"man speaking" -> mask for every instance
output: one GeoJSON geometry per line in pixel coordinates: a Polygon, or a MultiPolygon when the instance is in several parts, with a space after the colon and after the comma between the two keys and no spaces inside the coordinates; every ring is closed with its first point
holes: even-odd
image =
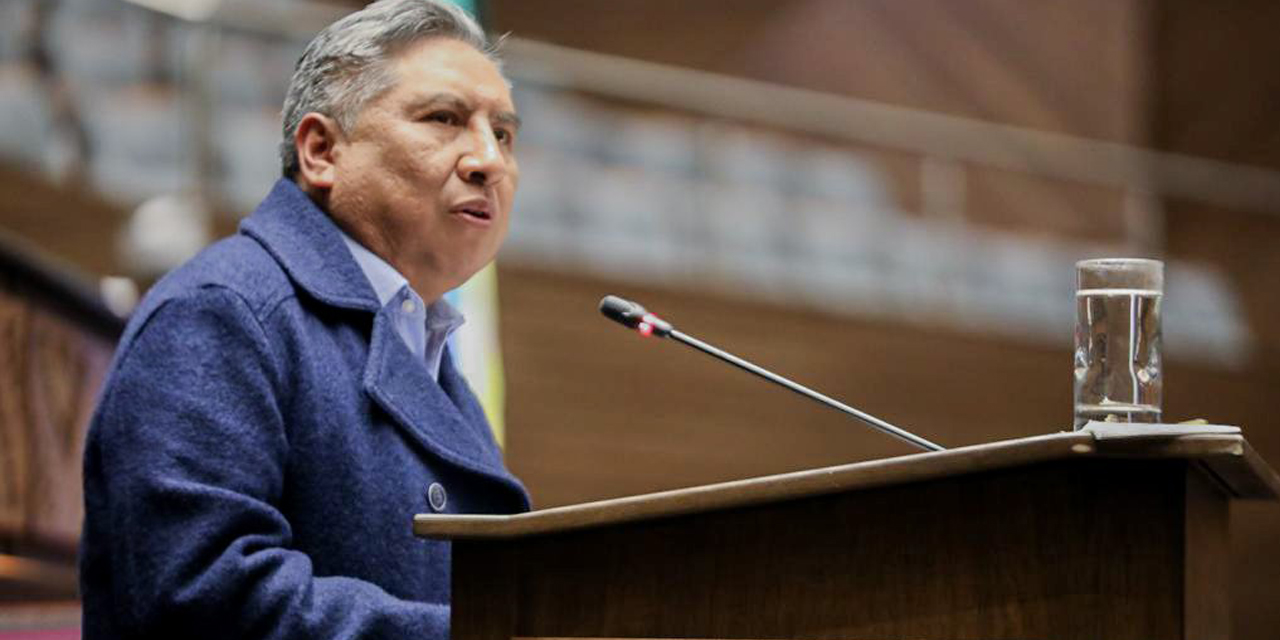
{"type": "Polygon", "coordinates": [[[133,316],[120,344],[90,432],[85,461],[86,518],[81,551],[84,638],[448,638],[450,545],[413,538],[410,523],[415,512],[508,513],[529,509],[527,492],[505,468],[480,406],[451,362],[445,339],[463,320],[442,298],[492,260],[506,234],[518,175],[513,149],[519,124],[507,86],[483,33],[465,12],[431,0],[382,0],[331,25],[310,43],[298,64],[284,106],[283,177],[235,236],[219,242],[159,282],[133,316]]]}

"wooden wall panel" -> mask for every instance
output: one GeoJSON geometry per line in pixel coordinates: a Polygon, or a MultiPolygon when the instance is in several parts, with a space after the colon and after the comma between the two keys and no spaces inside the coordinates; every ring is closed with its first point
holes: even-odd
{"type": "Polygon", "coordinates": [[[583,0],[488,0],[486,14],[494,30],[572,47],[746,77],[951,114],[1109,140],[1143,143],[1145,136],[1147,3],[1137,0],[1084,0],[1068,3],[1028,3],[1015,0],[985,0],[901,2],[890,0],[744,0],[731,3],[691,3],[678,0],[615,0],[605,4],[583,0]]]}
{"type": "MultiPolygon", "coordinates": [[[[755,79],[910,108],[1076,136],[1135,144],[1149,143],[1150,2],[1143,0],[1089,0],[1067,3],[1029,3],[1007,0],[896,2],[892,0],[749,0],[734,3],[731,10],[719,3],[690,3],[671,0],[622,0],[605,4],[566,0],[531,3],[514,0],[492,0],[485,5],[494,30],[571,47],[755,79]]],[[[968,195],[963,197],[963,219],[977,225],[1041,235],[1097,241],[1146,243],[1148,221],[1139,222],[1136,236],[1127,226],[1123,191],[962,164],[968,195]]]]}
{"type": "Polygon", "coordinates": [[[28,538],[48,541],[64,549],[74,549],[82,518],[81,463],[85,433],[115,344],[111,340],[90,333],[35,303],[5,290],[0,280],[0,392],[0,539],[28,538]]]}

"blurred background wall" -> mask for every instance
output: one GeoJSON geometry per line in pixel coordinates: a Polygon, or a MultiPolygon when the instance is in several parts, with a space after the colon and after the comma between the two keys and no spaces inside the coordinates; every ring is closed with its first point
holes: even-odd
{"type": "MultiPolygon", "coordinates": [[[[1269,392],[1280,380],[1280,330],[1274,322],[1280,273],[1280,127],[1267,108],[1280,98],[1275,3],[1174,0],[966,1],[791,0],[691,3],[672,0],[489,0],[473,7],[495,33],[509,33],[506,64],[525,125],[518,151],[523,176],[510,239],[498,261],[494,329],[501,345],[506,447],[509,462],[542,507],[908,453],[907,447],[696,354],[617,331],[594,311],[605,292],[633,297],[693,333],[950,447],[1070,429],[1074,260],[1134,254],[1167,261],[1165,419],[1237,424],[1272,465],[1280,464],[1280,437],[1269,392]]],[[[347,8],[294,1],[8,0],[0,5],[0,244],[0,572],[0,627],[75,625],[73,562],[79,515],[79,445],[122,316],[157,275],[236,227],[278,175],[279,106],[295,59],[309,36],[347,8]]],[[[1244,503],[1233,507],[1235,638],[1269,639],[1280,626],[1273,573],[1280,567],[1280,507],[1244,503]]]]}

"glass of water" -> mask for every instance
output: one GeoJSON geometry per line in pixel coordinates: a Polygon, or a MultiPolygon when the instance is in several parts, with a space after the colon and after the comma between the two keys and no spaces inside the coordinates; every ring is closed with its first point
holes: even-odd
{"type": "Polygon", "coordinates": [[[1077,263],[1077,319],[1075,331],[1074,378],[1074,428],[1079,429],[1089,421],[1160,423],[1162,406],[1161,303],[1163,292],[1163,263],[1158,260],[1119,258],[1081,261],[1077,263]]]}

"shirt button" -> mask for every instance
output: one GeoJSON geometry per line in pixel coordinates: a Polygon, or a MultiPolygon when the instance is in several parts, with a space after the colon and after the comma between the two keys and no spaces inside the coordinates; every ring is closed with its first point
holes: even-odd
{"type": "Polygon", "coordinates": [[[402,303],[401,307],[404,312],[410,314],[414,313],[416,309],[415,302],[410,298],[406,298],[402,303]]]}
{"type": "Polygon", "coordinates": [[[440,483],[434,482],[428,486],[427,496],[430,506],[434,512],[442,512],[446,508],[447,502],[447,495],[444,487],[440,483]]]}

